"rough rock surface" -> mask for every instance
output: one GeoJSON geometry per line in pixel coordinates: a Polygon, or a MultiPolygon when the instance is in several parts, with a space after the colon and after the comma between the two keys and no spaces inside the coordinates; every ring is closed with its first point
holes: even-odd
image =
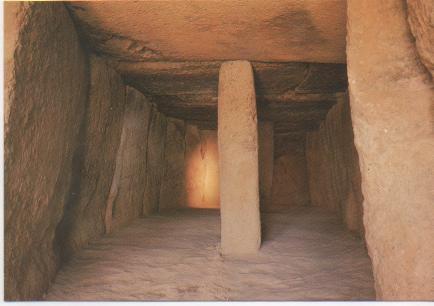
{"type": "Polygon", "coordinates": [[[434,180],[434,154],[433,111],[434,92],[433,84],[427,71],[420,63],[414,40],[410,31],[403,1],[349,0],[348,5],[348,42],[347,47],[351,110],[355,142],[359,156],[362,182],[365,235],[369,253],[372,260],[377,297],[386,300],[434,300],[434,268],[433,264],[434,246],[432,242],[434,235],[434,210],[432,189],[434,180]]]}
{"type": "Polygon", "coordinates": [[[321,125],[318,131],[307,133],[306,140],[306,155],[309,185],[309,191],[312,205],[324,207],[336,212],[341,215],[348,228],[353,231],[363,234],[363,212],[362,208],[363,196],[361,190],[360,172],[357,152],[355,148],[354,143],[350,110],[348,98],[342,98],[329,112],[325,120],[321,125]]]}
{"type": "Polygon", "coordinates": [[[261,232],[259,206],[259,181],[258,158],[258,129],[254,83],[252,67],[248,61],[233,61],[222,64],[219,77],[218,126],[218,138],[221,215],[221,252],[226,255],[255,254],[259,248],[261,241],[261,232]]]}
{"type": "Polygon", "coordinates": [[[203,161],[204,152],[202,149],[202,144],[201,131],[197,126],[190,124],[186,124],[185,133],[185,167],[184,171],[185,175],[185,189],[186,197],[185,206],[189,207],[198,208],[203,207],[203,187],[206,170],[206,165],[203,161]]]}
{"type": "Polygon", "coordinates": [[[201,130],[201,136],[202,144],[201,149],[203,153],[203,160],[206,166],[205,173],[203,189],[203,204],[205,207],[216,208],[220,206],[219,179],[219,167],[218,146],[218,142],[217,131],[211,130],[201,130]]]}
{"type": "Polygon", "coordinates": [[[61,217],[69,192],[73,154],[77,145],[80,124],[87,98],[88,80],[86,56],[78,42],[76,31],[67,11],[62,4],[24,3],[5,3],[5,137],[4,141],[5,167],[5,237],[5,251],[4,255],[5,271],[5,300],[25,300],[38,299],[47,288],[58,267],[58,259],[53,249],[53,241],[57,224],[61,217]]]}
{"type": "Polygon", "coordinates": [[[162,169],[162,178],[159,197],[159,211],[170,210],[176,209],[182,206],[185,201],[185,177],[184,173],[185,139],[185,125],[184,121],[177,119],[167,118],[167,122],[165,142],[164,159],[164,168],[162,169]]]}
{"type": "Polygon", "coordinates": [[[95,301],[126,300],[130,301],[199,300],[275,300],[371,300],[375,298],[371,265],[363,241],[348,233],[334,214],[320,208],[301,208],[278,214],[264,214],[263,219],[266,234],[261,250],[256,256],[240,260],[220,257],[217,252],[220,235],[218,212],[202,210],[188,211],[170,215],[152,216],[135,221],[129,226],[110,237],[105,237],[86,248],[60,272],[46,299],[53,301],[95,301]]]}
{"type": "Polygon", "coordinates": [[[166,116],[186,120],[194,120],[202,129],[214,129],[217,124],[217,92],[219,66],[226,60],[250,59],[254,69],[258,109],[258,117],[262,120],[275,121],[277,130],[288,132],[311,130],[317,128],[331,104],[335,101],[334,95],[347,89],[345,46],[346,0],[324,0],[320,3],[315,0],[281,0],[267,3],[252,1],[231,2],[219,1],[194,1],[188,4],[177,1],[161,2],[130,2],[126,3],[106,2],[72,2],[66,3],[85,40],[93,51],[111,62],[128,84],[153,97],[153,101],[166,116]]]}
{"type": "Polygon", "coordinates": [[[133,88],[127,86],[126,93],[125,110],[123,120],[123,125],[121,139],[117,154],[116,167],[112,182],[110,193],[107,203],[106,216],[106,232],[110,232],[110,229],[115,230],[142,215],[144,188],[146,181],[147,163],[146,165],[148,131],[151,118],[152,104],[139,92],[133,88]]]}
{"type": "Polygon", "coordinates": [[[153,106],[150,125],[148,134],[146,162],[147,166],[146,175],[146,182],[144,186],[145,189],[143,203],[143,214],[146,215],[153,213],[158,212],[161,184],[165,165],[164,161],[167,120],[165,116],[159,112],[153,106]]]}
{"type": "Polygon", "coordinates": [[[116,157],[121,137],[125,98],[125,87],[119,75],[100,58],[93,56],[90,59],[90,89],[88,106],[86,112],[81,143],[75,157],[76,161],[75,168],[75,181],[71,189],[71,194],[64,212],[62,220],[58,228],[57,242],[59,246],[62,259],[67,260],[79,249],[93,239],[97,238],[105,233],[105,223],[106,207],[116,166],[116,157]]]}
{"type": "Polygon", "coordinates": [[[408,20],[412,33],[416,40],[416,45],[420,58],[434,79],[434,1],[418,0],[407,0],[407,4],[408,20]]]}
{"type": "Polygon", "coordinates": [[[141,62],[152,60],[186,61],[229,60],[242,59],[255,61],[306,62],[322,62],[345,63],[346,1],[340,0],[324,0],[320,2],[313,0],[282,0],[269,2],[253,1],[195,1],[186,3],[178,1],[124,2],[69,2],[68,6],[80,27],[95,50],[121,60],[141,62]]]}
{"type": "Polygon", "coordinates": [[[185,202],[183,206],[195,208],[220,208],[219,189],[218,148],[217,131],[213,130],[200,130],[196,125],[187,124],[185,138],[185,191],[186,195],[185,202]]]}
{"type": "Polygon", "coordinates": [[[260,206],[261,210],[271,204],[272,194],[273,171],[274,161],[274,127],[273,122],[269,121],[260,121],[258,125],[258,138],[259,146],[258,144],[259,164],[259,176],[260,198],[260,206]]]}
{"type": "Polygon", "coordinates": [[[304,206],[309,205],[309,195],[306,164],[304,136],[299,136],[280,134],[282,135],[275,135],[275,144],[272,192],[272,200],[270,204],[262,209],[266,211],[281,211],[286,210],[294,206],[304,206]]]}
{"type": "MultiPolygon", "coordinates": [[[[346,65],[342,64],[312,63],[293,62],[289,63],[276,63],[254,62],[253,66],[259,118],[264,121],[273,121],[279,126],[279,130],[305,130],[316,128],[338,96],[347,89],[346,65]]],[[[112,61],[113,65],[123,76],[127,83],[137,88],[147,95],[151,95],[159,110],[168,116],[186,120],[194,120],[202,129],[212,129],[217,127],[217,99],[218,73],[222,62],[123,62],[112,61]]]]}

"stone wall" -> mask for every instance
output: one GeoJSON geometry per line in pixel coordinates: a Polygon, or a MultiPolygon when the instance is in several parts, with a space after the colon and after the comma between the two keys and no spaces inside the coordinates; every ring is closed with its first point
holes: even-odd
{"type": "Polygon", "coordinates": [[[116,167],[111,185],[110,194],[107,201],[106,216],[105,224],[107,233],[125,225],[134,219],[142,215],[142,209],[145,204],[143,200],[144,198],[147,168],[148,135],[152,111],[152,104],[139,92],[133,88],[127,86],[126,93],[125,110],[123,118],[123,124],[120,144],[117,152],[116,163],[116,167]]]}
{"type": "Polygon", "coordinates": [[[146,159],[146,178],[144,188],[143,209],[143,215],[148,215],[159,211],[160,190],[165,167],[164,159],[165,151],[167,120],[166,116],[158,111],[154,105],[152,112],[150,124],[147,139],[147,146],[148,144],[146,159]]]}
{"type": "Polygon", "coordinates": [[[360,173],[358,162],[358,156],[354,144],[350,110],[347,96],[343,97],[334,105],[317,131],[308,133],[306,137],[306,154],[310,196],[312,205],[323,207],[337,212],[342,218],[349,230],[363,234],[363,223],[362,219],[363,213],[362,207],[363,197],[361,190],[360,173]]]}
{"type": "Polygon", "coordinates": [[[84,113],[88,91],[88,73],[86,56],[78,41],[78,36],[66,10],[61,3],[18,3],[5,3],[5,137],[4,141],[5,159],[5,300],[28,300],[40,298],[54,276],[58,266],[58,261],[53,246],[56,228],[68,199],[72,179],[73,155],[79,140],[80,123],[84,113]]]}
{"type": "Polygon", "coordinates": [[[359,156],[362,181],[365,237],[373,266],[377,298],[388,300],[434,300],[433,264],[434,246],[432,242],[434,235],[434,216],[433,193],[434,171],[434,145],[433,112],[434,90],[431,78],[424,66],[419,62],[419,55],[407,21],[406,6],[404,1],[388,0],[383,1],[369,0],[364,1],[350,0],[348,4],[347,47],[350,100],[355,143],[359,156]]]}
{"type": "Polygon", "coordinates": [[[123,117],[125,102],[125,87],[120,76],[101,59],[94,56],[90,57],[90,89],[88,105],[82,127],[83,131],[81,141],[75,157],[76,161],[74,175],[76,182],[73,186],[64,213],[64,217],[58,228],[58,241],[60,248],[60,253],[63,260],[68,260],[70,256],[89,242],[105,233],[105,223],[106,207],[116,166],[116,158],[121,138],[123,117]]]}
{"type": "Polygon", "coordinates": [[[220,202],[219,183],[219,168],[218,163],[219,159],[218,154],[218,150],[217,131],[213,130],[201,130],[201,152],[203,155],[203,161],[205,165],[205,172],[203,190],[203,203],[204,207],[209,208],[214,208],[218,207],[220,202]]]}
{"type": "Polygon", "coordinates": [[[309,195],[306,166],[304,137],[299,135],[285,134],[275,134],[274,139],[274,159],[272,185],[272,202],[260,208],[264,211],[279,211],[286,210],[292,207],[309,205],[309,195]]]}
{"type": "MultiPolygon", "coordinates": [[[[131,88],[125,86],[120,75],[103,60],[93,55],[89,56],[82,48],[73,24],[63,4],[6,3],[5,8],[5,174],[5,299],[10,300],[40,299],[53,279],[60,265],[71,257],[74,253],[94,239],[119,228],[141,215],[158,211],[163,176],[171,177],[162,170],[171,169],[171,154],[184,156],[184,151],[172,146],[171,140],[165,152],[166,133],[172,135],[169,124],[166,131],[166,118],[142,94],[131,88]]],[[[183,181],[182,170],[177,180],[183,181]]],[[[184,132],[180,135],[183,143],[184,132]]]]}
{"type": "Polygon", "coordinates": [[[185,125],[184,121],[178,119],[168,118],[167,123],[166,137],[164,155],[164,163],[159,197],[159,211],[166,211],[176,209],[182,206],[185,200],[185,188],[184,165],[185,143],[185,125]]]}
{"type": "Polygon", "coordinates": [[[218,155],[217,136],[217,131],[213,130],[201,130],[192,124],[187,124],[185,138],[185,199],[184,206],[195,208],[220,208],[219,197],[218,155]]]}
{"type": "Polygon", "coordinates": [[[417,49],[419,56],[419,58],[430,73],[434,79],[434,36],[433,32],[434,26],[434,20],[433,16],[434,8],[434,1],[418,0],[407,0],[407,8],[408,18],[407,16],[411,31],[415,39],[417,49]]]}
{"type": "MultiPolygon", "coordinates": [[[[309,205],[309,193],[305,153],[305,138],[301,135],[274,134],[268,130],[264,132],[259,129],[259,165],[262,170],[262,180],[268,185],[264,187],[260,208],[265,212],[286,210],[294,206],[300,206],[309,205]],[[266,137],[273,137],[272,141],[266,141],[266,148],[261,148],[266,137]]],[[[185,137],[185,201],[183,207],[216,209],[220,208],[219,195],[219,185],[217,131],[213,130],[202,130],[193,125],[187,123],[185,137]]]]}

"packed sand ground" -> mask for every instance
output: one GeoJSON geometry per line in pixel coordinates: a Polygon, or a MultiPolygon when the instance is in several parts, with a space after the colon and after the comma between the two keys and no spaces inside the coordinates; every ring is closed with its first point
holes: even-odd
{"type": "Polygon", "coordinates": [[[245,259],[223,258],[219,255],[220,223],[219,212],[215,210],[186,210],[167,215],[149,217],[137,220],[129,226],[111,235],[94,242],[77,254],[58,274],[53,285],[46,296],[46,300],[231,300],[371,300],[375,298],[370,260],[362,240],[345,231],[338,218],[323,210],[316,208],[292,209],[285,213],[268,213],[262,215],[263,241],[260,251],[257,255],[245,259]]]}

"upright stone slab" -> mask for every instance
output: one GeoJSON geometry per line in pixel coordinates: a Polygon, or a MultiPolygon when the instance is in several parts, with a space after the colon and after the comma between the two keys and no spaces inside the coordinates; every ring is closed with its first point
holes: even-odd
{"type": "Polygon", "coordinates": [[[220,182],[221,224],[221,252],[225,255],[238,255],[254,253],[260,248],[261,235],[259,203],[258,144],[257,117],[253,73],[250,63],[246,61],[233,61],[223,63],[220,69],[219,82],[218,113],[218,139],[220,182]]]}
{"type": "Polygon", "coordinates": [[[185,125],[183,120],[171,118],[167,118],[165,150],[164,155],[164,166],[162,170],[162,176],[160,189],[159,206],[159,212],[175,210],[182,206],[185,199],[185,183],[184,166],[185,144],[185,125]]]}
{"type": "Polygon", "coordinates": [[[355,144],[359,155],[363,195],[363,221],[367,246],[372,262],[377,300],[434,300],[434,263],[434,216],[433,193],[434,171],[434,141],[433,118],[434,85],[428,71],[421,65],[419,55],[407,21],[409,11],[406,3],[410,3],[409,8],[420,1],[401,1],[349,0],[347,25],[348,33],[347,49],[348,79],[350,94],[350,102],[355,144]]]}
{"type": "Polygon", "coordinates": [[[143,208],[143,215],[148,215],[159,211],[159,200],[161,184],[164,171],[164,167],[165,163],[164,159],[167,127],[167,120],[164,114],[160,113],[154,105],[152,112],[151,120],[148,132],[146,162],[146,182],[144,187],[143,208]]]}
{"type": "Polygon", "coordinates": [[[107,199],[105,225],[106,233],[117,230],[141,215],[147,175],[147,158],[148,134],[152,112],[152,105],[143,94],[131,87],[126,87],[125,109],[123,119],[123,124],[120,142],[117,153],[115,170],[113,176],[109,195],[107,199]]]}

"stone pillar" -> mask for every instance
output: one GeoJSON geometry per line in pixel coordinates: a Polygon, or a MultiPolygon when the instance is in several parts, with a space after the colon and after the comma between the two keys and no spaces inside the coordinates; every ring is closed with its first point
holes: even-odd
{"type": "Polygon", "coordinates": [[[218,138],[220,186],[221,220],[221,251],[223,255],[238,255],[256,253],[260,246],[261,238],[259,203],[258,141],[256,103],[252,68],[249,62],[245,61],[224,62],[220,68],[219,81],[218,114],[218,138]]]}
{"type": "Polygon", "coordinates": [[[270,206],[271,202],[272,186],[273,171],[274,161],[274,127],[273,122],[269,121],[260,121],[259,124],[258,136],[259,138],[259,175],[260,197],[260,203],[261,209],[270,206]]]}

